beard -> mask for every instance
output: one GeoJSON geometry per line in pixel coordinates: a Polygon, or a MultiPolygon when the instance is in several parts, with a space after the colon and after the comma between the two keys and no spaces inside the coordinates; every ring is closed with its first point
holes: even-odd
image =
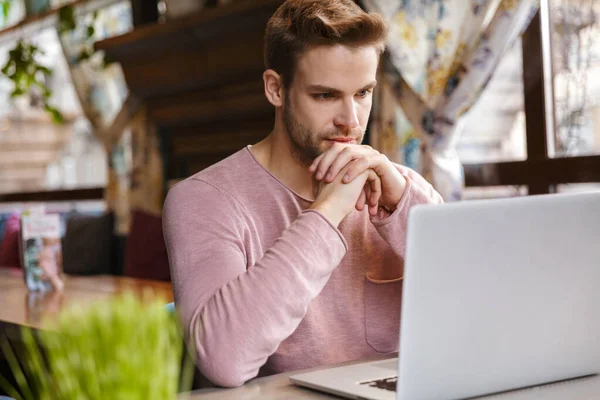
{"type": "Polygon", "coordinates": [[[299,121],[296,117],[289,100],[289,95],[285,98],[283,122],[290,144],[291,156],[301,165],[307,167],[311,165],[314,160],[329,148],[323,146],[324,140],[335,137],[346,136],[357,138],[357,143],[361,142],[365,132],[359,127],[349,131],[344,132],[339,129],[334,129],[327,131],[315,133],[299,121]]]}

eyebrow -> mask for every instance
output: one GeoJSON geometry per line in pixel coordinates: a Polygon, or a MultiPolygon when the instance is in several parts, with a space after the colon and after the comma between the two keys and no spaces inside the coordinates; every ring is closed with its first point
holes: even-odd
{"type": "MultiPolygon", "coordinates": [[[[325,92],[329,93],[338,94],[342,93],[342,91],[338,89],[333,88],[322,85],[309,85],[308,88],[310,91],[321,92],[325,92]]],[[[359,89],[358,92],[372,89],[377,85],[377,81],[374,81],[359,89]]]]}

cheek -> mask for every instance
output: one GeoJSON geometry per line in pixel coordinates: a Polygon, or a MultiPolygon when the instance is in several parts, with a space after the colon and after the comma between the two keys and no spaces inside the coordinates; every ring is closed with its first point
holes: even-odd
{"type": "Polygon", "coordinates": [[[301,122],[313,132],[321,132],[331,130],[334,125],[333,123],[335,116],[335,109],[326,103],[319,103],[315,102],[309,105],[305,110],[306,111],[301,122]]]}
{"type": "Polygon", "coordinates": [[[369,100],[365,100],[360,106],[358,110],[359,116],[359,121],[362,126],[366,126],[367,125],[371,110],[372,106],[372,101],[370,98],[369,100]]]}
{"type": "Polygon", "coordinates": [[[300,123],[306,126],[310,126],[313,119],[318,111],[318,108],[311,102],[306,101],[303,99],[297,99],[293,106],[294,114],[300,123]]]}

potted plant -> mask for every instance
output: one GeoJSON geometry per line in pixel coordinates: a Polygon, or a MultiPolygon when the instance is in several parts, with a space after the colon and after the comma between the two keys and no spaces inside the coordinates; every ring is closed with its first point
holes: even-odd
{"type": "Polygon", "coordinates": [[[48,87],[46,83],[48,78],[52,73],[51,69],[41,64],[37,59],[38,54],[44,54],[39,48],[26,40],[19,40],[13,49],[9,50],[9,56],[7,61],[0,71],[5,76],[14,83],[14,88],[10,96],[14,98],[28,94],[32,92],[40,99],[42,107],[51,114],[54,121],[58,123],[63,121],[63,116],[57,109],[50,104],[50,99],[52,92],[48,87]]]}
{"type": "Polygon", "coordinates": [[[2,345],[2,350],[18,383],[18,389],[10,386],[7,380],[0,377],[0,387],[15,399],[31,400],[70,400],[80,399],[97,400],[126,398],[132,400],[175,400],[179,391],[189,391],[193,375],[193,363],[188,356],[182,364],[185,349],[176,316],[165,308],[165,303],[158,300],[141,301],[131,293],[113,300],[95,303],[85,308],[71,308],[62,314],[57,324],[49,330],[39,331],[35,336],[29,328],[22,328],[23,355],[17,352],[5,341],[2,345]]]}

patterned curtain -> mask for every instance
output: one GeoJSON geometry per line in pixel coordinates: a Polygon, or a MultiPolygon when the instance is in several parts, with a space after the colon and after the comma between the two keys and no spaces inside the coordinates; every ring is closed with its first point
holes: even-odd
{"type": "Polygon", "coordinates": [[[123,73],[119,65],[115,63],[104,66],[104,55],[99,52],[92,52],[92,46],[94,42],[125,33],[133,28],[131,20],[131,9],[128,1],[123,1],[93,13],[82,14],[77,16],[77,27],[73,30],[58,35],[63,52],[68,64],[71,77],[84,114],[91,124],[97,137],[109,147],[115,143],[107,143],[106,131],[121,109],[128,94],[128,90],[123,73]],[[88,29],[93,29],[93,35],[89,37],[88,29]]]}
{"type": "MultiPolygon", "coordinates": [[[[397,137],[396,144],[403,147],[402,161],[410,167],[418,169],[434,186],[447,201],[461,200],[464,183],[464,173],[455,149],[460,131],[460,118],[478,99],[503,55],[528,25],[538,7],[538,0],[362,0],[367,10],[381,13],[389,24],[388,51],[382,59],[382,72],[385,78],[384,89],[392,92],[399,109],[394,111],[392,118],[396,125],[394,133],[397,137]],[[420,149],[419,158],[413,154],[420,149]],[[420,165],[413,165],[416,159],[420,165]]],[[[389,119],[375,114],[374,136],[381,135],[388,138],[391,130],[389,119]]],[[[390,107],[379,103],[373,113],[387,112],[390,117],[390,107]]],[[[398,151],[391,156],[398,159],[398,151]]]]}
{"type": "Polygon", "coordinates": [[[103,144],[109,156],[108,175],[108,182],[105,194],[108,209],[114,212],[116,217],[115,232],[123,236],[129,232],[132,210],[137,209],[156,215],[161,214],[163,195],[163,185],[162,162],[157,134],[154,125],[147,120],[146,111],[139,99],[128,91],[124,75],[118,62],[105,65],[104,54],[95,51],[89,58],[82,59],[82,55],[88,50],[93,42],[125,33],[133,29],[130,1],[122,1],[100,10],[95,14],[90,13],[79,17],[77,29],[59,36],[63,52],[68,62],[71,77],[83,111],[93,128],[94,133],[103,144]],[[93,26],[93,38],[88,37],[88,29],[93,26]]]}

